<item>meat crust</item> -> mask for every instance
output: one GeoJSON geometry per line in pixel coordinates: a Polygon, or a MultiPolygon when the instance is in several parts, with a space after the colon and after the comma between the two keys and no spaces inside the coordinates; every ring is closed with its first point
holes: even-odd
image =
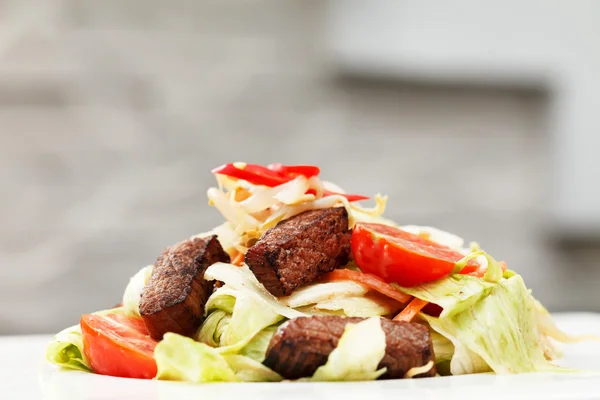
{"type": "Polygon", "coordinates": [[[250,248],[245,256],[245,262],[268,291],[277,296],[289,295],[298,287],[316,280],[322,275],[348,263],[350,251],[351,232],[348,228],[348,215],[344,206],[325,209],[307,211],[281,222],[276,226],[265,233],[255,245],[250,248]]]}
{"type": "Polygon", "coordinates": [[[209,266],[217,262],[229,262],[230,258],[223,250],[215,235],[209,237],[192,239],[181,242],[166,249],[158,258],[154,266],[151,276],[143,290],[140,305],[140,313],[152,338],[160,340],[167,331],[189,336],[193,335],[201,324],[204,318],[204,305],[212,292],[213,282],[204,280],[204,273],[209,266]]]}

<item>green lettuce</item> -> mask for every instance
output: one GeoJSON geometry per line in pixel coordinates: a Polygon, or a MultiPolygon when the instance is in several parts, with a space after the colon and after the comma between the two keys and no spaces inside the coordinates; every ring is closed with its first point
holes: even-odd
{"type": "Polygon", "coordinates": [[[220,345],[223,334],[229,325],[231,318],[231,314],[221,310],[216,310],[209,314],[198,331],[194,338],[195,340],[206,344],[213,347],[216,347],[220,345]]]}
{"type": "Polygon", "coordinates": [[[445,336],[435,331],[431,331],[430,334],[432,341],[434,349],[435,359],[436,364],[437,364],[451,360],[455,352],[455,348],[452,342],[445,336]]]}
{"type": "Polygon", "coordinates": [[[238,293],[243,294],[252,299],[261,309],[281,315],[283,317],[294,318],[306,315],[280,303],[277,298],[267,291],[262,284],[258,282],[255,276],[246,265],[239,267],[231,264],[223,263],[215,263],[209,267],[205,273],[205,279],[210,280],[215,280],[223,282],[233,295],[238,297],[238,293]]]}
{"type": "Polygon", "coordinates": [[[270,308],[264,308],[262,304],[253,298],[240,292],[237,297],[232,316],[228,326],[223,333],[221,340],[221,346],[229,346],[240,349],[249,343],[252,338],[265,328],[282,320],[284,318],[278,312],[270,308]]]}
{"type": "Polygon", "coordinates": [[[218,348],[218,352],[225,354],[237,354],[242,352],[261,362],[269,340],[274,333],[274,327],[284,319],[278,312],[264,304],[259,298],[251,296],[244,292],[234,290],[226,286],[215,291],[208,302],[212,311],[200,328],[195,336],[196,340],[211,346],[218,348]]]}
{"type": "Polygon", "coordinates": [[[487,260],[487,270],[482,280],[474,276],[455,274],[445,278],[411,287],[402,287],[394,283],[391,284],[401,291],[418,298],[438,305],[444,308],[439,318],[446,318],[464,311],[470,308],[482,299],[489,295],[492,290],[502,279],[502,271],[500,265],[490,256],[482,251],[478,251],[470,254],[456,263],[455,271],[458,272],[464,268],[470,259],[483,255],[487,260]]]}
{"type": "Polygon", "coordinates": [[[145,285],[152,274],[153,266],[151,265],[141,269],[131,278],[124,292],[123,299],[123,308],[126,315],[140,318],[139,304],[141,299],[141,294],[145,285]]]}
{"type": "Polygon", "coordinates": [[[376,316],[355,324],[347,324],[344,332],[339,341],[337,346],[328,357],[328,361],[317,369],[311,379],[313,381],[349,381],[374,380],[384,374],[386,369],[376,369],[385,354],[386,342],[380,319],[376,316]]]}
{"type": "Polygon", "coordinates": [[[489,294],[495,285],[473,276],[463,275],[454,275],[435,281],[426,283],[411,287],[400,287],[399,285],[393,284],[400,291],[421,299],[438,305],[443,308],[440,318],[449,317],[469,309],[481,299],[489,294]]]}
{"type": "Polygon", "coordinates": [[[250,342],[241,349],[239,353],[241,355],[246,356],[254,360],[259,363],[264,361],[267,349],[272,337],[278,329],[278,325],[274,325],[266,328],[262,330],[255,335],[250,342]]]}
{"type": "Polygon", "coordinates": [[[83,349],[83,342],[81,329],[80,325],[75,325],[65,329],[57,334],[53,340],[49,343],[46,352],[46,360],[63,368],[79,370],[87,372],[91,372],[91,367],[85,356],[83,349]]]}
{"type": "Polygon", "coordinates": [[[398,309],[397,307],[393,307],[390,302],[385,303],[369,297],[362,296],[360,297],[351,297],[336,299],[325,300],[314,305],[313,308],[319,310],[336,311],[340,311],[342,316],[355,317],[366,317],[381,316],[390,314],[398,309]]]}
{"type": "Polygon", "coordinates": [[[156,346],[154,354],[157,365],[157,379],[166,380],[183,381],[197,383],[220,382],[231,382],[242,381],[249,382],[282,381],[281,376],[260,363],[248,357],[241,355],[225,355],[219,352],[217,348],[213,348],[203,343],[196,342],[192,339],[173,333],[167,333],[161,342],[156,346]]]}
{"type": "Polygon", "coordinates": [[[157,345],[155,349],[154,354],[157,365],[157,374],[156,378],[160,380],[167,380],[184,381],[197,383],[210,382],[232,382],[238,380],[235,373],[222,355],[218,353],[215,349],[203,343],[197,342],[189,338],[173,333],[166,333],[163,338],[157,345]]]}
{"type": "Polygon", "coordinates": [[[225,355],[224,357],[230,367],[236,375],[236,377],[239,381],[248,382],[278,382],[284,380],[281,376],[261,363],[249,357],[241,355],[225,355]]]}
{"type": "Polygon", "coordinates": [[[457,304],[461,312],[448,312],[438,318],[420,314],[429,324],[432,329],[449,339],[455,345],[455,351],[450,364],[452,375],[460,374],[493,371],[499,374],[550,371],[566,371],[548,362],[544,356],[544,350],[539,341],[538,323],[534,301],[519,274],[486,289],[487,293],[465,309],[461,303],[457,304]]]}

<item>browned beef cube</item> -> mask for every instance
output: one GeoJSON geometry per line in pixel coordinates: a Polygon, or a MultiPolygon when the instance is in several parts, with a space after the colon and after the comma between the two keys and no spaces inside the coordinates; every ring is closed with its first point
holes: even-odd
{"type": "Polygon", "coordinates": [[[276,226],[265,233],[255,245],[250,248],[245,256],[245,262],[268,291],[277,296],[288,295],[299,286],[312,282],[324,274],[347,263],[350,251],[351,232],[348,228],[348,215],[346,209],[341,207],[307,211],[281,222],[276,226]]]}
{"type": "MultiPolygon", "coordinates": [[[[336,316],[297,317],[279,328],[271,340],[267,350],[264,364],[287,379],[295,379],[312,376],[318,367],[326,363],[329,355],[336,347],[347,323],[358,323],[365,318],[347,318],[336,316]]],[[[407,371],[414,367],[420,367],[435,359],[431,337],[427,328],[418,324],[399,321],[394,321],[382,318],[381,322],[386,338],[386,352],[378,367],[385,367],[388,371],[379,379],[398,379],[403,378],[407,371]]],[[[425,377],[436,376],[435,366],[427,372],[416,376],[425,377]]]]}
{"type": "Polygon", "coordinates": [[[189,336],[193,335],[202,323],[205,303],[212,292],[213,282],[204,280],[204,274],[209,265],[218,262],[229,262],[230,258],[223,250],[215,235],[204,238],[196,238],[184,241],[166,249],[158,258],[155,264],[150,278],[143,290],[140,305],[140,313],[151,336],[159,341],[167,331],[189,336]]]}

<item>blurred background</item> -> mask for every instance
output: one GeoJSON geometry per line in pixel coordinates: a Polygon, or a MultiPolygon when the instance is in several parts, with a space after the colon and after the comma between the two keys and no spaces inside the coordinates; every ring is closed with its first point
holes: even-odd
{"type": "Polygon", "coordinates": [[[164,247],[221,223],[217,211],[207,206],[206,191],[214,183],[210,168],[229,161],[301,163],[321,165],[323,176],[352,192],[389,194],[388,216],[404,224],[433,225],[475,241],[523,275],[533,293],[553,311],[600,311],[600,160],[600,126],[597,109],[600,104],[600,3],[591,1],[493,0],[480,5],[478,1],[353,1],[39,0],[1,0],[0,9],[0,219],[0,334],[52,332],[77,322],[80,314],[116,305],[131,274],[154,261],[164,247]]]}

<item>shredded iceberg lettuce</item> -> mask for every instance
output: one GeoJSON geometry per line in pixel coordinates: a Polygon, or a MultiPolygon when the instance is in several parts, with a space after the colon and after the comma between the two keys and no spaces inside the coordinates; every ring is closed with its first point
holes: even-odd
{"type": "Polygon", "coordinates": [[[141,317],[139,307],[142,292],[146,284],[152,273],[153,265],[151,265],[141,269],[131,278],[125,290],[123,297],[123,307],[126,315],[137,317],[141,317]]]}
{"type": "Polygon", "coordinates": [[[435,281],[411,287],[402,287],[396,284],[392,284],[394,287],[403,292],[428,302],[436,304],[443,308],[440,318],[448,317],[468,309],[489,293],[494,285],[481,279],[466,275],[454,275],[435,281]]]}
{"type": "MultiPolygon", "coordinates": [[[[519,274],[485,289],[486,296],[479,296],[478,302],[471,302],[468,308],[464,307],[465,302],[455,303],[454,307],[459,309],[459,312],[447,309],[437,318],[421,314],[433,330],[446,337],[455,345],[455,351],[451,361],[451,374],[458,374],[482,372],[492,370],[499,374],[551,371],[567,371],[548,362],[544,356],[544,350],[538,341],[539,333],[534,301],[519,274]]],[[[442,305],[439,301],[432,300],[435,304],[442,305]]]]}
{"type": "Polygon", "coordinates": [[[239,267],[231,264],[221,263],[215,263],[209,267],[205,273],[205,279],[210,280],[217,280],[223,282],[231,288],[252,298],[262,309],[271,310],[276,313],[287,318],[293,318],[303,316],[304,314],[289,307],[283,305],[258,282],[256,278],[246,265],[239,267]]]}
{"type": "Polygon", "coordinates": [[[332,282],[311,284],[296,290],[289,296],[279,298],[279,302],[293,308],[324,302],[329,300],[350,297],[361,296],[367,293],[368,289],[358,283],[350,281],[342,281],[338,282],[332,282]]]}
{"type": "Polygon", "coordinates": [[[227,327],[221,337],[221,349],[223,352],[226,347],[230,347],[236,351],[248,344],[252,338],[265,328],[281,321],[283,317],[278,312],[273,309],[266,308],[253,297],[240,293],[237,297],[232,316],[227,327]]]}
{"type": "Polygon", "coordinates": [[[260,295],[254,296],[248,294],[257,289],[252,285],[239,285],[248,290],[236,290],[228,285],[234,281],[230,280],[224,286],[218,289],[212,294],[207,303],[208,316],[195,335],[195,340],[217,348],[217,352],[228,355],[240,354],[260,362],[264,359],[267,346],[277,326],[285,317],[279,312],[280,308],[270,306],[270,302],[265,302],[260,295]]]}
{"type": "Polygon", "coordinates": [[[337,299],[325,300],[314,305],[314,308],[318,310],[341,311],[343,315],[350,317],[365,317],[382,316],[390,314],[396,310],[396,307],[391,307],[392,302],[383,302],[376,300],[378,299],[362,296],[355,296],[353,297],[349,297],[337,299]]]}
{"type": "Polygon", "coordinates": [[[46,360],[63,368],[79,370],[87,372],[91,372],[91,367],[85,356],[83,349],[83,342],[81,328],[79,324],[67,328],[57,334],[53,340],[48,345],[46,352],[46,360]]]}
{"type": "Polygon", "coordinates": [[[158,371],[156,378],[160,380],[166,380],[183,381],[197,383],[246,381],[244,382],[274,382],[282,380],[281,376],[260,363],[243,355],[233,355],[221,354],[218,349],[174,333],[167,333],[155,349],[155,357],[158,371]]]}
{"type": "Polygon", "coordinates": [[[455,348],[452,342],[445,336],[433,330],[430,330],[430,334],[432,339],[434,350],[436,364],[442,363],[451,360],[455,352],[455,348]]]}
{"type": "Polygon", "coordinates": [[[197,383],[208,382],[232,382],[238,380],[234,371],[229,365],[224,357],[214,349],[203,343],[197,342],[189,338],[173,333],[166,333],[163,338],[157,345],[155,349],[154,354],[157,365],[157,374],[156,378],[160,380],[167,380],[184,381],[197,383]]]}

